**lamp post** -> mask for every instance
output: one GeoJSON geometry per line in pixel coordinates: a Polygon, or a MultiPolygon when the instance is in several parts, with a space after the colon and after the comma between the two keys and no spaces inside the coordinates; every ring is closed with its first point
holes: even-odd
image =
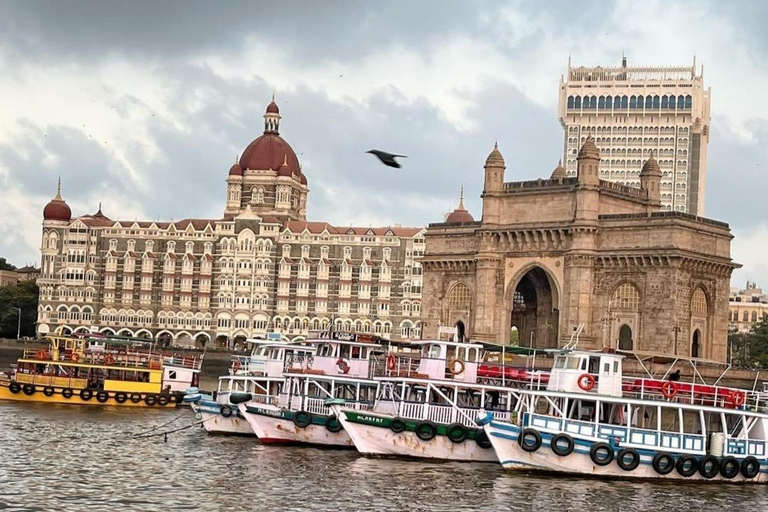
{"type": "Polygon", "coordinates": [[[674,353],[676,357],[678,354],[678,335],[681,331],[682,330],[679,326],[675,325],[672,330],[674,333],[675,338],[674,339],[674,353]]]}
{"type": "Polygon", "coordinates": [[[11,307],[11,309],[14,309],[18,311],[18,316],[17,335],[17,340],[20,339],[20,334],[21,314],[21,309],[17,307],[11,307]]]}

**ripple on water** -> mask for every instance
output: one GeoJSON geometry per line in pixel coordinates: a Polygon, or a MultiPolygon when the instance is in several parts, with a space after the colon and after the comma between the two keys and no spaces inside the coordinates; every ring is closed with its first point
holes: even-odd
{"type": "Polygon", "coordinates": [[[768,506],[768,486],[680,485],[665,483],[612,482],[587,479],[529,476],[504,473],[498,465],[420,462],[361,458],[353,451],[261,446],[252,438],[209,436],[198,426],[164,437],[137,439],[133,435],[172,422],[156,432],[194,423],[192,411],[131,410],[0,403],[0,447],[3,458],[0,468],[0,510],[23,511],[123,511],[186,510],[209,511],[234,510],[335,512],[339,511],[480,512],[538,510],[610,511],[615,510],[728,510],[737,505],[744,510],[765,510],[768,506]]]}

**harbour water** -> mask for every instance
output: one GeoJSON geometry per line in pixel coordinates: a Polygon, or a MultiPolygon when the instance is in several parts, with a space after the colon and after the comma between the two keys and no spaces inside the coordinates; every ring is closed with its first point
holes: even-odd
{"type": "Polygon", "coordinates": [[[454,511],[579,510],[583,512],[605,510],[733,510],[756,511],[768,509],[768,485],[751,486],[617,482],[507,474],[499,466],[488,464],[429,463],[411,461],[362,459],[355,451],[322,450],[296,447],[264,447],[254,439],[210,436],[199,426],[173,433],[167,437],[135,438],[135,434],[172,422],[155,433],[195,423],[192,410],[147,411],[0,403],[0,511],[156,511],[194,510],[314,511],[454,511]]]}

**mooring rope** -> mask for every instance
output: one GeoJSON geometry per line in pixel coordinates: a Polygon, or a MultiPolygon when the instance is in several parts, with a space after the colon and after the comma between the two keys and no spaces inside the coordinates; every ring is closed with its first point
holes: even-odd
{"type": "Polygon", "coordinates": [[[150,432],[152,432],[168,425],[174,422],[180,418],[187,415],[188,413],[187,412],[183,412],[183,413],[171,420],[163,424],[154,427],[148,430],[142,432],[136,433],[133,434],[133,437],[139,437],[150,432]]]}
{"type": "Polygon", "coordinates": [[[202,424],[211,419],[216,418],[213,416],[205,420],[200,420],[188,425],[171,430],[157,433],[153,434],[135,435],[134,438],[139,439],[155,437],[162,436],[166,436],[167,440],[167,435],[173,433],[197,426],[202,424]]]}

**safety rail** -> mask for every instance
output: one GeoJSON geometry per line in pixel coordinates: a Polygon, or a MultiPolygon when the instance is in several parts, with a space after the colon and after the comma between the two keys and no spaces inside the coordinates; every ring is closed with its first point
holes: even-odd
{"type": "Polygon", "coordinates": [[[624,378],[622,382],[622,389],[624,396],[645,399],[659,399],[700,405],[729,408],[748,408],[754,410],[761,406],[765,406],[767,402],[765,397],[761,396],[760,392],[720,386],[674,381],[640,378],[624,378]]]}
{"type": "Polygon", "coordinates": [[[376,377],[400,377],[425,378],[428,376],[423,376],[418,372],[421,356],[420,354],[400,354],[390,353],[384,358],[371,365],[371,378],[376,377]]]}
{"type": "Polygon", "coordinates": [[[122,353],[104,352],[100,351],[80,353],[68,350],[59,352],[58,358],[54,360],[52,352],[42,349],[25,349],[21,358],[40,364],[75,363],[80,364],[130,368],[146,368],[152,370],[159,370],[163,368],[164,357],[159,354],[150,354],[136,352],[122,353]]]}
{"type": "Polygon", "coordinates": [[[31,384],[37,386],[47,386],[78,389],[86,388],[88,383],[87,379],[68,377],[64,377],[49,375],[39,374],[17,373],[14,376],[15,381],[21,384],[31,384]]]}
{"type": "Polygon", "coordinates": [[[502,363],[488,363],[486,362],[479,365],[477,373],[477,382],[500,386],[522,389],[545,390],[550,379],[550,373],[536,370],[518,365],[516,366],[506,365],[502,363]]]}
{"type": "MultiPolygon", "coordinates": [[[[431,421],[436,423],[445,424],[460,423],[465,426],[471,428],[477,427],[475,420],[484,409],[477,407],[462,407],[446,405],[439,405],[427,403],[401,401],[398,405],[398,416],[408,419],[426,421],[431,421]]],[[[509,411],[484,410],[488,412],[491,412],[496,420],[505,421],[509,421],[512,417],[512,413],[509,411]]]]}
{"type": "Polygon", "coordinates": [[[201,369],[203,360],[200,358],[192,356],[170,355],[163,355],[164,364],[170,366],[178,367],[188,369],[197,370],[201,369]]]}
{"type": "MultiPolygon", "coordinates": [[[[303,410],[310,413],[320,415],[325,415],[327,416],[332,414],[331,408],[325,405],[327,398],[320,398],[304,397],[303,410]]],[[[372,410],[373,405],[367,402],[347,401],[343,407],[364,411],[372,410]]]]}

